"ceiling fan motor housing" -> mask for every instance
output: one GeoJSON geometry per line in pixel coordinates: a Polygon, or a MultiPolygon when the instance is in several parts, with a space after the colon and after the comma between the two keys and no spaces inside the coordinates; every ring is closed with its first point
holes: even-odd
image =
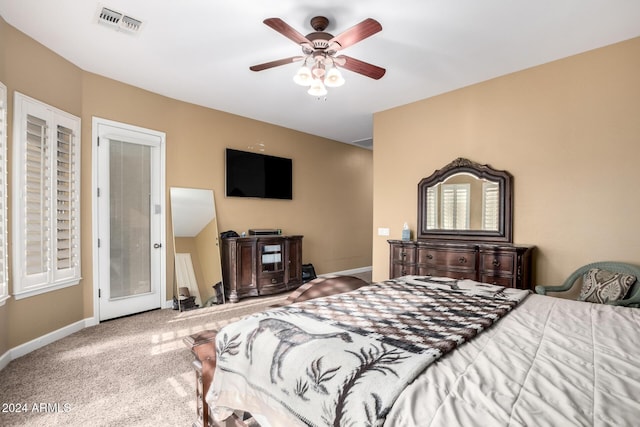
{"type": "MultiPolygon", "coordinates": [[[[319,16],[312,18],[310,22],[312,27],[316,31],[308,34],[307,33],[306,38],[313,43],[313,49],[318,50],[323,50],[329,48],[329,41],[335,37],[333,35],[324,31],[330,22],[326,17],[319,16]]],[[[303,51],[307,54],[312,53],[306,51],[303,45],[303,51]]]]}
{"type": "Polygon", "coordinates": [[[317,16],[312,18],[311,18],[310,22],[311,26],[314,30],[318,32],[322,32],[328,27],[329,23],[329,19],[323,16],[317,16]]]}

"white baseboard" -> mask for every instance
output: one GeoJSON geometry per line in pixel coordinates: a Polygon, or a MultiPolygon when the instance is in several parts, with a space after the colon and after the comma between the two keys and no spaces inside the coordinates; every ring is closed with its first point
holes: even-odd
{"type": "MultiPolygon", "coordinates": [[[[64,327],[32,340],[28,342],[13,348],[6,353],[2,357],[4,360],[6,354],[9,353],[9,361],[6,362],[7,364],[12,360],[16,359],[44,346],[54,342],[65,337],[95,324],[94,318],[87,318],[64,327]]],[[[2,366],[2,360],[0,360],[0,366],[2,366]]]]}
{"type": "Polygon", "coordinates": [[[368,272],[372,271],[372,266],[366,266],[368,267],[363,267],[352,269],[340,271],[329,273],[318,275],[321,277],[326,276],[347,275],[362,273],[368,272]]]}
{"type": "Polygon", "coordinates": [[[1,356],[0,357],[0,371],[6,367],[12,359],[11,358],[11,350],[9,350],[6,352],[1,356]]]}

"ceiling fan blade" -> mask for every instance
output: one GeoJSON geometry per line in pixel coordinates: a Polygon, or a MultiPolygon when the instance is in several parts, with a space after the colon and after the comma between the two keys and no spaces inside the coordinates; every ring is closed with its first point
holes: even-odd
{"type": "Polygon", "coordinates": [[[295,56],[293,57],[285,58],[256,65],[250,66],[250,70],[255,71],[260,71],[271,68],[295,62],[305,58],[302,56],[295,56]]]}
{"type": "Polygon", "coordinates": [[[288,24],[279,18],[268,18],[263,21],[266,25],[290,39],[298,44],[308,44],[312,45],[312,42],[288,24]]]}
{"type": "Polygon", "coordinates": [[[337,50],[345,48],[373,35],[382,30],[381,24],[377,21],[371,18],[368,18],[329,40],[329,46],[333,45],[337,50]],[[336,42],[340,46],[338,47],[334,46],[336,42]]]}
{"type": "Polygon", "coordinates": [[[345,55],[341,55],[335,58],[339,59],[341,63],[344,59],[344,63],[339,65],[343,68],[363,75],[377,80],[384,76],[386,72],[385,69],[345,55]]]}

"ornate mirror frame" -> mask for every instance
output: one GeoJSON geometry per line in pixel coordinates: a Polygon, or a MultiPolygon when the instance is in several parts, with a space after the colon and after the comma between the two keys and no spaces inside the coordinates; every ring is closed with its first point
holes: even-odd
{"type": "Polygon", "coordinates": [[[474,240],[479,241],[512,243],[512,224],[513,198],[512,175],[508,172],[494,169],[488,165],[479,164],[464,158],[458,158],[441,169],[437,170],[430,176],[422,179],[418,185],[418,224],[417,239],[464,240],[474,240]],[[497,231],[469,230],[427,229],[427,214],[429,210],[427,206],[427,189],[432,186],[443,182],[448,178],[457,173],[466,173],[479,178],[499,183],[499,215],[497,231]]]}

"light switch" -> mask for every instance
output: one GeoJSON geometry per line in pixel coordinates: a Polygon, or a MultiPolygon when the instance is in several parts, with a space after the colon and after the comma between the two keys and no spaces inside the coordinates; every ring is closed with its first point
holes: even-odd
{"type": "Polygon", "coordinates": [[[389,228],[378,228],[378,235],[381,236],[389,236],[390,232],[389,228]]]}

